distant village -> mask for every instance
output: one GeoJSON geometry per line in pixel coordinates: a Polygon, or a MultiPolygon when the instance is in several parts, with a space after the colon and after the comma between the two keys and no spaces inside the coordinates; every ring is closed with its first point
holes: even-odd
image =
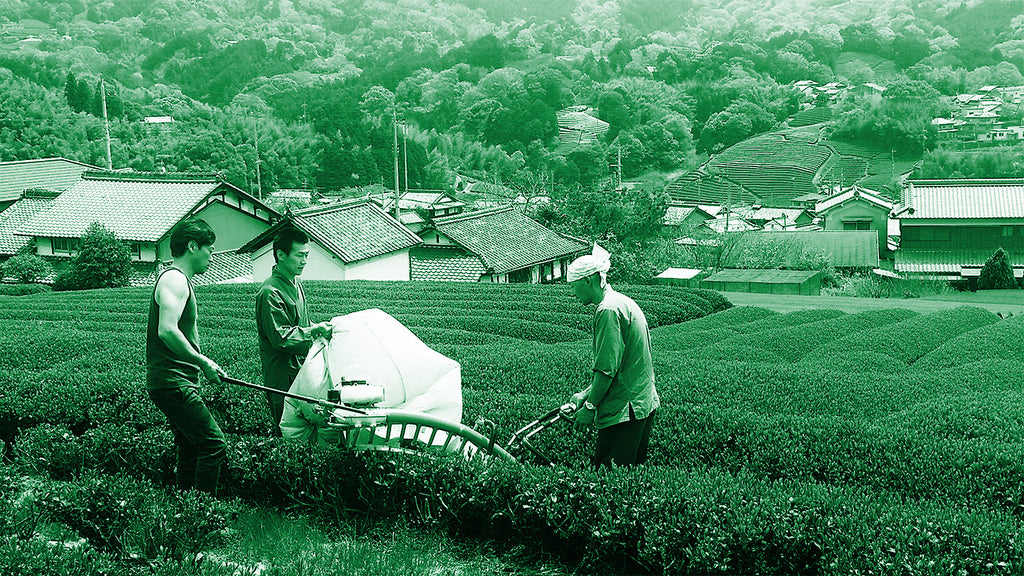
{"type": "MultiPolygon", "coordinates": [[[[172,227],[193,215],[209,220],[217,233],[215,261],[203,283],[262,281],[274,265],[269,243],[279,226],[294,224],[307,232],[315,245],[305,277],[315,280],[418,280],[509,283],[516,282],[548,283],[563,280],[569,261],[591,249],[590,242],[551,230],[529,217],[528,205],[549,200],[545,197],[524,198],[498,186],[461,174],[448,190],[413,190],[345,200],[318,197],[308,190],[279,190],[264,200],[210,175],[113,172],[61,157],[0,163],[0,262],[28,250],[52,263],[51,281],[75,252],[78,240],[92,222],[100,222],[128,244],[136,269],[132,284],[147,285],[170,259],[168,243],[172,227]]],[[[790,278],[780,281],[780,270],[760,271],[772,279],[759,287],[750,270],[729,285],[727,273],[718,285],[708,271],[741,267],[744,254],[767,241],[783,240],[803,252],[823,253],[836,269],[871,273],[887,277],[932,279],[967,283],[976,280],[985,261],[1000,247],[1008,252],[1016,278],[1024,278],[1024,179],[952,180],[905,180],[898,202],[866,187],[833,183],[815,193],[774,204],[741,195],[732,202],[677,199],[670,203],[663,220],[666,232],[694,255],[692,267],[668,268],[655,280],[732,289],[815,291],[814,272],[790,268],[790,278]]],[[[954,117],[933,120],[943,138],[974,142],[1018,141],[1024,138],[1024,127],[1002,125],[1000,111],[1021,106],[1024,87],[989,87],[956,97],[954,117]]],[[[558,113],[561,143],[568,146],[596,142],[609,128],[591,109],[582,105],[558,113]]],[[[847,90],[881,94],[885,88],[871,83],[855,87],[806,81],[795,83],[810,101],[836,98],[847,90]]],[[[620,189],[631,185],[619,178],[612,183],[620,189]]],[[[174,122],[169,116],[146,122],[174,122]]]]}

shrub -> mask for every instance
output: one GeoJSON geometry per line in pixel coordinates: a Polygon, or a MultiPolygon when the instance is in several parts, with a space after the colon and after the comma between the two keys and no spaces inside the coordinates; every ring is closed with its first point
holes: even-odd
{"type": "Polygon", "coordinates": [[[1012,268],[1008,255],[1004,249],[1000,246],[985,263],[982,268],[978,281],[978,290],[993,289],[1012,289],[1017,288],[1017,284],[1013,274],[1012,268]]]}
{"type": "Polygon", "coordinates": [[[805,361],[813,361],[818,355],[831,358],[855,351],[873,352],[894,357],[904,362],[909,363],[957,336],[998,321],[998,317],[984,309],[968,306],[962,306],[955,308],[911,317],[903,321],[856,333],[834,341],[804,356],[805,361]]]}
{"type": "Polygon", "coordinates": [[[35,254],[27,253],[21,253],[10,258],[0,266],[0,280],[7,278],[11,278],[22,284],[33,284],[42,281],[45,277],[51,273],[51,267],[47,262],[35,254]]]}
{"type": "Polygon", "coordinates": [[[52,291],[51,287],[43,284],[18,284],[12,285],[2,284],[0,287],[0,296],[22,296],[42,293],[52,291]]]}
{"type": "Polygon", "coordinates": [[[913,367],[922,370],[934,370],[954,367],[985,359],[1006,359],[1024,362],[1024,315],[1012,317],[957,336],[926,354],[914,362],[913,367]]]}
{"type": "Polygon", "coordinates": [[[55,290],[77,290],[126,286],[132,273],[131,256],[127,247],[109,230],[100,223],[92,223],[81,239],[77,252],[71,261],[70,268],[59,276],[55,283],[55,290]]]}

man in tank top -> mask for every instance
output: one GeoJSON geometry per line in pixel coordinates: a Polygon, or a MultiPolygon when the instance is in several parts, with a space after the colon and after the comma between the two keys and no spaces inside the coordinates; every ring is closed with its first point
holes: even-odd
{"type": "Polygon", "coordinates": [[[226,457],[226,445],[224,435],[199,394],[199,372],[212,382],[219,383],[224,371],[200,350],[197,327],[197,303],[191,280],[194,275],[204,273],[209,267],[215,235],[209,224],[200,219],[190,219],[180,224],[171,232],[170,245],[173,264],[160,275],[155,284],[150,304],[147,332],[147,387],[150,397],[169,421],[177,451],[176,480],[180,489],[195,489],[215,494],[221,469],[226,457]]]}

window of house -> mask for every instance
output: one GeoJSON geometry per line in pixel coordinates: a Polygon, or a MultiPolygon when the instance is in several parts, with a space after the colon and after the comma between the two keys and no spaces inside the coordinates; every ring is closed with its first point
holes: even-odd
{"type": "Polygon", "coordinates": [[[1014,234],[1013,226],[1008,225],[1006,226],[1002,226],[1002,236],[1005,237],[1012,237],[1014,234]]]}
{"type": "Polygon", "coordinates": [[[72,254],[77,248],[78,244],[78,240],[73,238],[53,238],[51,241],[54,254],[72,254]]]}
{"type": "Polygon", "coordinates": [[[508,283],[526,283],[530,282],[531,276],[531,269],[529,268],[513,271],[508,274],[508,283]]]}
{"type": "Polygon", "coordinates": [[[131,256],[133,260],[141,260],[141,254],[142,248],[141,243],[137,242],[131,242],[129,246],[131,256]]]}
{"type": "Polygon", "coordinates": [[[871,230],[871,221],[849,221],[844,223],[844,230],[850,231],[851,230],[871,230]]]}

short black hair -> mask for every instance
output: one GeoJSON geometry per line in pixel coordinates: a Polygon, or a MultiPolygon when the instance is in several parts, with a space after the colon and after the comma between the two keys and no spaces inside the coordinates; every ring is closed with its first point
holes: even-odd
{"type": "Polygon", "coordinates": [[[274,254],[275,262],[278,261],[277,251],[281,250],[288,254],[290,254],[294,244],[305,244],[309,242],[309,237],[304,231],[292,225],[285,225],[277,233],[274,240],[272,249],[274,254]]]}
{"type": "Polygon", "coordinates": [[[170,249],[172,257],[179,257],[185,254],[187,250],[188,241],[195,241],[199,247],[206,246],[212,246],[216,239],[216,235],[212,228],[205,220],[198,218],[191,218],[181,223],[172,231],[170,239],[170,249]]]}

